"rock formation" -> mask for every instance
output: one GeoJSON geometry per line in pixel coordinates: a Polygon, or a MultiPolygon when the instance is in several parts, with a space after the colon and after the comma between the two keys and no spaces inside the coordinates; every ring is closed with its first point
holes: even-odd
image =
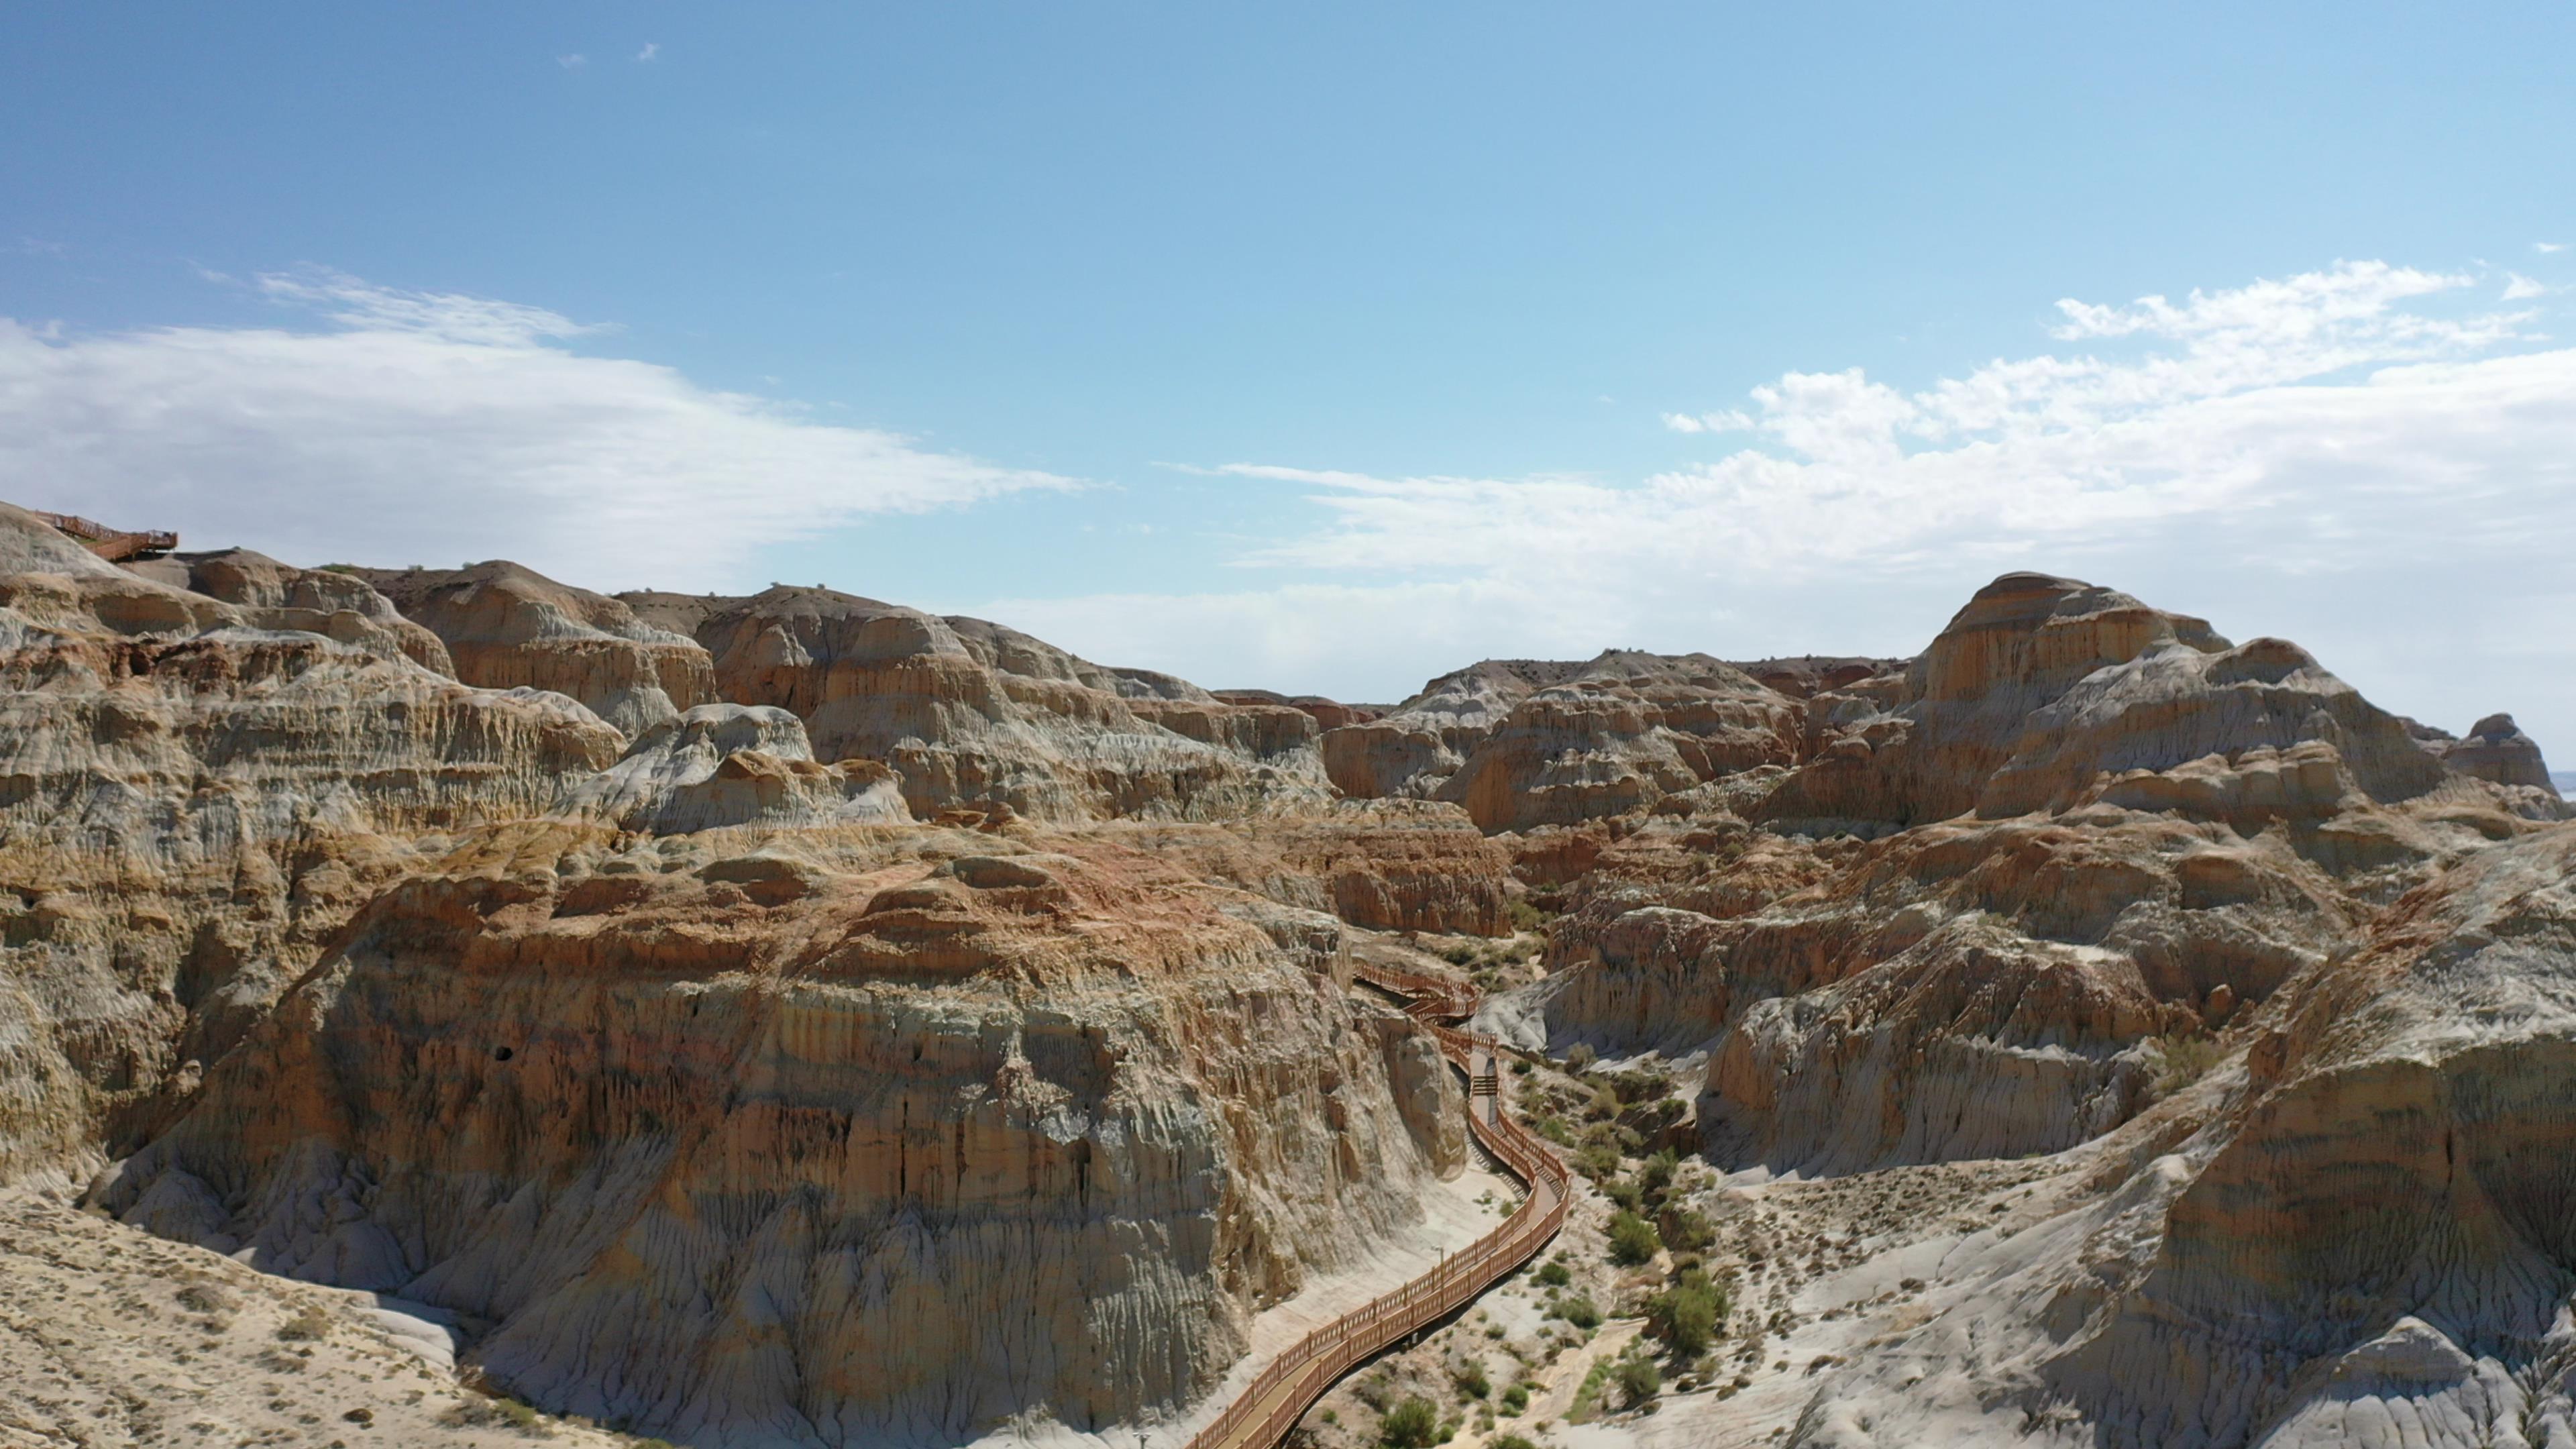
{"type": "Polygon", "coordinates": [[[1230,705],[1168,677],[1108,670],[1007,628],[972,619],[948,619],[828,590],[779,587],[745,599],[640,593],[624,596],[647,621],[692,634],[712,657],[717,692],[724,700],[782,708],[805,720],[818,760],[869,757],[897,772],[907,807],[924,820],[957,809],[1061,820],[1131,817],[1201,819],[1246,815],[1281,805],[1317,804],[1326,799],[1311,717],[1291,707],[1230,705]]]}
{"type": "MultiPolygon", "coordinates": [[[[1485,661],[1382,709],[1105,667],[999,624],[785,586],[747,597],[590,593],[500,562],[452,572],[299,568],[236,549],[110,564],[28,513],[0,506],[0,1185],[72,1194],[127,1224],[305,1284],[396,1294],[456,1325],[462,1364],[535,1404],[693,1443],[919,1444],[1163,1422],[1194,1412],[1258,1335],[1257,1315],[1405,1232],[1469,1162],[1461,1086],[1420,1025],[1352,984],[1351,957],[1467,971],[1499,992],[1481,1020],[1531,1053],[1506,1090],[1602,1179],[1575,1214],[1595,1241],[1655,1146],[1697,1149],[1652,1215],[1742,1297],[1668,1413],[1586,1431],[1616,1443],[2202,1445],[2576,1443],[2567,1040],[2576,1034],[2576,829],[2534,742],[2500,714],[2456,737],[2382,711],[2292,643],[2244,642],[2107,588],[2029,573],[1996,579],[1910,660],[1605,653],[1584,662],[1485,661]],[[1781,1224],[1823,1224],[1792,1261],[1781,1224]]],[[[1529,1373],[1593,1344],[1491,1319],[1529,1373]]]]}
{"type": "Polygon", "coordinates": [[[456,662],[457,677],[480,688],[542,688],[572,697],[630,736],[676,719],[680,712],[715,699],[708,660],[689,638],[646,624],[623,602],[559,583],[512,563],[495,561],[456,570],[364,570],[358,574],[406,615],[436,633],[456,662]]]}
{"type": "Polygon", "coordinates": [[[113,1174],[97,1200],[122,1216],[289,1276],[390,1291],[500,1325],[478,1350],[485,1372],[537,1402],[693,1437],[775,1436],[798,1442],[969,1437],[1037,1407],[1083,1429],[1184,1400],[1241,1348],[1241,1317],[1403,1213],[1420,1175],[1464,1156],[1434,1134],[1460,1091],[1400,1016],[1354,1014],[1334,976],[1333,932],[1287,916],[1220,912],[1143,855],[986,850],[942,833],[742,839],[610,854],[604,836],[556,827],[508,833],[379,899],[246,1045],[212,1073],[192,1113],[113,1174]]]}
{"type": "Polygon", "coordinates": [[[1706,655],[1671,657],[1612,651],[1582,665],[1493,660],[1431,682],[1424,692],[1381,719],[1340,727],[1325,739],[1326,766],[1338,788],[1357,797],[1420,796],[1462,804],[1480,827],[1498,832],[1634,813],[1724,777],[1797,759],[1802,715],[1795,701],[1706,655]]]}

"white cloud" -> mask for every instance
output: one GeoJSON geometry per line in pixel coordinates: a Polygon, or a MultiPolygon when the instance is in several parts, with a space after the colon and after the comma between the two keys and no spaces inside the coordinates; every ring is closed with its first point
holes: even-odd
{"type": "Polygon", "coordinates": [[[639,62],[651,62],[657,59],[660,47],[657,42],[647,42],[637,54],[634,59],[639,62]]]}
{"type": "Polygon", "coordinates": [[[586,55],[579,53],[572,53],[556,57],[557,65],[566,70],[573,70],[585,67],[589,63],[586,55]]]}
{"type": "Polygon", "coordinates": [[[2550,288],[2528,277],[2508,272],[2508,283],[2500,296],[2507,301],[2531,299],[2547,294],[2550,288]]]}
{"type": "Polygon", "coordinates": [[[995,467],[880,430],[820,425],[769,399],[703,388],[669,367],[569,351],[563,340],[598,332],[543,308],[471,297],[379,288],[334,272],[260,277],[260,293],[320,318],[278,328],[179,328],[68,337],[0,318],[0,472],[10,501],[177,529],[192,547],[244,543],[304,564],[336,560],[445,565],[504,556],[588,586],[737,587],[760,548],[878,515],[963,505],[1019,490],[1073,486],[1054,475],[995,467]]]}
{"type": "Polygon", "coordinates": [[[2565,243],[2543,242],[2536,242],[2532,244],[2535,251],[2545,254],[2556,253],[2565,250],[2565,243]]]}
{"type": "Polygon", "coordinates": [[[2548,591],[2576,554],[2576,354],[2525,334],[2523,313],[2478,313],[2456,305],[2473,278],[2359,262],[2245,287],[2114,306],[2061,302],[2058,341],[2113,346],[1998,360],[1909,391],[1861,371],[1791,372],[1751,391],[1748,408],[1664,415],[1665,427],[1689,435],[1745,432],[1752,445],[1630,484],[1583,477],[1396,477],[1268,464],[1232,464],[1219,472],[1294,486],[1327,512],[1324,526],[1252,549],[1239,563],[1321,572],[1329,579],[1216,597],[1012,603],[1020,623],[1058,626],[1065,645],[1207,679],[1364,694],[1398,693],[1479,653],[1589,652],[1625,643],[1722,654],[1915,651],[1986,577],[2025,566],[2084,575],[2212,620],[2238,637],[2275,632],[2299,639],[2376,699],[2458,729],[2486,710],[2505,707],[2576,762],[2576,648],[2548,591]]]}

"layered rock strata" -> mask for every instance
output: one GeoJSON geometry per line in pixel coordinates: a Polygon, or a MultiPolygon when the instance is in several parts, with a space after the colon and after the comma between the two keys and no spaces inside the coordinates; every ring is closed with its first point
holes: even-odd
{"type": "Polygon", "coordinates": [[[537,827],[484,838],[475,857],[385,894],[247,1045],[211,1074],[196,1109],[104,1184],[97,1201],[130,1220],[292,1276],[397,1292],[495,1325],[475,1351],[485,1373],[537,1402],[693,1439],[839,1443],[971,1437],[1034,1411],[1086,1430],[1186,1401],[1240,1351],[1245,1315],[1400,1220],[1428,1173],[1460,1167],[1458,1088],[1412,1023],[1346,1003],[1329,921],[1213,908],[1146,857],[1124,852],[948,854],[968,842],[912,832],[880,841],[815,834],[608,854],[601,836],[537,827]]]}
{"type": "Polygon", "coordinates": [[[716,698],[709,661],[691,638],[645,624],[624,602],[554,581],[511,562],[493,561],[458,570],[365,570],[357,573],[406,615],[436,633],[454,659],[458,678],[483,688],[540,688],[570,696],[628,735],[674,721],[681,712],[716,698]]]}
{"type": "Polygon", "coordinates": [[[647,593],[626,596],[646,618],[691,632],[712,656],[717,693],[732,702],[785,709],[805,721],[818,760],[862,757],[884,762],[898,774],[907,807],[924,820],[958,809],[1058,820],[1128,817],[1213,819],[1323,803],[1326,797],[1312,717],[1291,707],[1230,705],[1169,677],[1107,670],[1007,628],[975,620],[948,619],[833,591],[779,587],[744,600],[647,593]]]}

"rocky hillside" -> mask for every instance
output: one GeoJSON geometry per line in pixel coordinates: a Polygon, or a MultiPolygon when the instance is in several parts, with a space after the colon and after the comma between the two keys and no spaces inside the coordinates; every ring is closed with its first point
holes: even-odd
{"type": "MultiPolygon", "coordinates": [[[[32,1235],[48,1198],[302,1284],[377,1294],[449,1326],[462,1371],[545,1410],[696,1444],[927,1444],[1191,1423],[1276,1320],[1459,1207],[1462,1089],[1419,1026],[1352,982],[1353,952],[1460,970],[1490,993],[1480,1020],[1524,1051],[1514,1101],[1586,1174],[1569,1256],[1608,1328],[1535,1332],[1503,1308],[1413,1350],[1526,1375],[1556,1432],[1645,1443],[2569,1443],[2576,1253],[2563,1239],[2576,833],[2537,746],[2499,713],[2455,735],[2383,711],[2308,654],[2075,581],[2014,573],[1982,590],[1911,659],[1604,655],[1477,663],[1392,706],[1349,705],[1098,665],[1006,627],[809,588],[738,597],[589,592],[500,561],[457,571],[302,569],[238,549],[111,565],[27,513],[0,507],[0,1175],[32,1235]],[[1653,1347],[1671,1384],[1623,1406],[1596,1382],[1653,1347]],[[1715,1336],[1686,1347],[1668,1321],[1673,1292],[1712,1294],[1715,1336]]],[[[1367,1438],[1386,1406],[1355,1398],[1304,1426],[1324,1446],[1367,1438]]],[[[1513,1431],[1494,1398],[1461,1408],[1460,1449],[1513,1431]]]]}

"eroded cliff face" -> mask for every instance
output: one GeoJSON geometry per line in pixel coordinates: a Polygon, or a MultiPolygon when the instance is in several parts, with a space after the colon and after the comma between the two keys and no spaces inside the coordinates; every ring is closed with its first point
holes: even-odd
{"type": "Polygon", "coordinates": [[[1585,664],[1492,660],[1431,682],[1421,694],[1380,719],[1344,725],[1326,734],[1323,755],[1334,785],[1359,798],[1416,797],[1455,802],[1484,830],[1510,831],[1631,814],[1720,779],[1763,766],[1786,766],[1800,757],[1803,704],[1706,655],[1670,657],[1612,650],[1585,664]]]}
{"type": "MultiPolygon", "coordinates": [[[[1462,819],[1311,822],[1312,846],[1259,853],[1246,883],[1205,880],[1110,832],[1052,839],[989,793],[954,828],[916,824],[895,764],[838,746],[822,761],[799,714],[759,702],[662,706],[717,678],[702,646],[513,568],[402,581],[408,618],[358,576],[225,553],[111,567],[22,513],[0,511],[0,878],[8,887],[0,1036],[0,1181],[96,1180],[90,1200],[139,1226],[311,1282],[399,1292],[463,1314],[471,1366],[533,1401],[705,1442],[945,1442],[1048,1418],[1086,1429],[1179,1411],[1241,1354],[1251,1315],[1421,1218],[1421,1194],[1466,1166],[1460,1086],[1417,1024],[1346,989],[1339,918],[1493,928],[1507,899],[1502,855],[1462,819]]],[[[1289,705],[1228,705],[1176,679],[1099,670],[1023,636],[966,621],[938,660],[1032,752],[1001,759],[1036,814],[1293,814],[1322,804],[1314,717],[1289,705]]],[[[794,672],[739,670],[732,682],[816,710],[850,679],[829,651],[794,672]]],[[[985,737],[951,721],[887,747],[912,765],[985,737]]]]}
{"type": "Polygon", "coordinates": [[[693,634],[713,658],[717,693],[732,702],[782,708],[805,720],[818,759],[881,759],[899,775],[907,807],[926,820],[952,810],[1063,820],[1130,817],[1210,820],[1320,804],[1327,799],[1312,716],[1291,707],[1229,705],[1183,682],[1141,672],[1107,670],[1011,630],[977,620],[947,619],[832,591],[779,586],[749,599],[639,593],[627,596],[645,617],[693,634]]]}
{"type": "Polygon", "coordinates": [[[193,1112],[120,1169],[99,1200],[124,1217],[290,1275],[396,1292],[496,1324],[477,1352],[485,1371],[534,1401],[692,1437],[955,1442],[1034,1410],[1087,1429],[1184,1403],[1241,1350],[1244,1315],[1408,1216],[1424,1177],[1461,1166],[1456,1086],[1410,1023],[1346,999],[1331,920],[1198,895],[1148,856],[1097,845],[1033,852],[951,834],[718,836],[609,853],[610,838],[566,827],[498,833],[371,905],[337,950],[209,1080],[193,1112]],[[1429,1092],[1410,1123],[1398,1095],[1429,1092]]]}
{"type": "Polygon", "coordinates": [[[202,1067],[230,1049],[373,891],[411,865],[444,831],[545,810],[565,781],[615,760],[619,737],[569,699],[469,689],[415,661],[433,650],[382,607],[346,595],[347,581],[268,577],[230,557],[196,563],[229,583],[251,576],[235,604],[114,569],[16,509],[0,508],[0,628],[0,864],[6,1071],[0,1071],[0,1176],[67,1170],[138,1145],[192,1089],[202,1067]]]}
{"type": "Polygon", "coordinates": [[[1474,665],[1383,711],[1103,667],[1006,627],[802,588],[744,598],[586,593],[502,564],[447,574],[305,570],[237,550],[113,567],[19,511],[0,512],[0,1181],[88,1184],[93,1206],[289,1278],[399,1293],[461,1314],[467,1363],[532,1401],[697,1443],[950,1444],[991,1432],[1130,1425],[1183,1412],[1242,1354],[1254,1314],[1404,1229],[1466,1160],[1459,1085],[1421,1029],[1348,981],[1354,932],[1417,933],[1501,992],[1484,1020],[1532,1048],[1644,1058],[1690,1083],[1671,1113],[1624,1106],[1565,1135],[1591,1159],[1634,1121],[1703,1155],[1710,1267],[1737,1277],[1748,1376],[1774,1332],[1832,1347],[1733,1401],[1701,1394],[1637,1433],[1831,1445],[2045,1441],[2072,1445],[2576,1442],[2566,1040],[2576,1035],[2575,836],[2535,743],[2500,714],[2456,737],[2378,709],[2308,655],[2072,580],[2011,574],[1978,593],[1915,660],[1636,655],[1474,665]],[[1824,1232],[1792,1274],[1777,1228],[1799,1212],[1824,1232]]]}
{"type": "Polygon", "coordinates": [[[568,695],[629,736],[673,722],[681,712],[716,698],[709,661],[691,638],[646,624],[624,602],[557,582],[511,562],[493,561],[458,570],[368,570],[355,574],[380,592],[406,616],[434,632],[454,658],[459,679],[486,688],[529,687],[568,695]]]}

